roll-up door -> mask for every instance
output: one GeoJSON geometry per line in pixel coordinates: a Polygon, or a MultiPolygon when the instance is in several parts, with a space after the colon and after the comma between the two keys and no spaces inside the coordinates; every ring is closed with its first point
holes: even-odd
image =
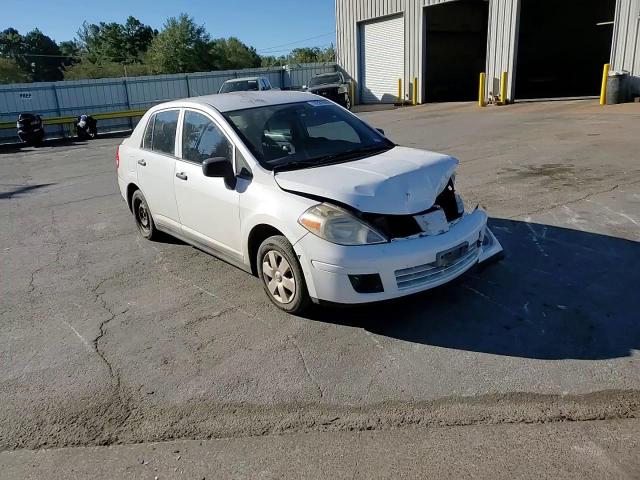
{"type": "Polygon", "coordinates": [[[404,78],[404,20],[402,16],[390,18],[360,24],[360,102],[365,103],[393,103],[397,101],[398,83],[398,78],[404,78]]]}

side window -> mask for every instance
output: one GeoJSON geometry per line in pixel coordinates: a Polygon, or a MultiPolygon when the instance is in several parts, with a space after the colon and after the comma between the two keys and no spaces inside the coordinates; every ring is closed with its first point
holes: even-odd
{"type": "Polygon", "coordinates": [[[186,160],[198,163],[202,163],[206,159],[216,157],[223,157],[231,161],[233,157],[232,146],[225,136],[215,124],[206,116],[193,111],[186,111],[185,113],[182,137],[182,158],[186,160]]]}
{"type": "Polygon", "coordinates": [[[248,163],[239,149],[236,148],[235,156],[236,160],[236,173],[242,176],[246,177],[247,175],[251,175],[251,169],[248,163]]]}
{"type": "Polygon", "coordinates": [[[153,130],[155,119],[155,115],[152,115],[148,121],[143,137],[142,148],[145,149],[151,150],[152,142],[153,130]]]}
{"type": "Polygon", "coordinates": [[[154,151],[171,155],[175,155],[175,143],[179,111],[177,110],[158,112],[155,117],[151,142],[151,149],[154,151]]]}

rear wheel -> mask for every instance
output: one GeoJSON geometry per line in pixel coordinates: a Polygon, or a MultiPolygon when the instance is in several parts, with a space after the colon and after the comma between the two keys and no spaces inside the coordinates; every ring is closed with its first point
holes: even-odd
{"type": "Polygon", "coordinates": [[[266,239],[261,245],[258,251],[257,258],[258,275],[262,282],[264,290],[271,301],[279,308],[289,313],[296,314],[301,313],[309,307],[311,302],[308,293],[302,269],[291,245],[284,236],[273,236],[266,239]]]}
{"type": "Polygon", "coordinates": [[[137,227],[143,237],[150,240],[156,239],[160,233],[156,227],[144,196],[140,190],[136,190],[132,197],[132,209],[137,227]]]}

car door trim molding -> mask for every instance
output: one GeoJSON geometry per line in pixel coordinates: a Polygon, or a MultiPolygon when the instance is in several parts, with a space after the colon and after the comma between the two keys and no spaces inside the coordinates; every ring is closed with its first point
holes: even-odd
{"type": "Polygon", "coordinates": [[[184,230],[180,230],[164,222],[156,222],[158,229],[186,243],[236,267],[248,273],[252,273],[250,265],[245,264],[243,257],[237,257],[228,253],[220,248],[208,243],[184,230]]]}

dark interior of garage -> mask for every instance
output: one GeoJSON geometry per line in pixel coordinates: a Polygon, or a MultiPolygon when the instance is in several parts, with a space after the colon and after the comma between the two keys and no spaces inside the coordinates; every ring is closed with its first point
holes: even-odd
{"type": "Polygon", "coordinates": [[[515,99],[556,98],[561,97],[594,96],[599,94],[603,64],[609,63],[612,41],[615,0],[522,0],[519,31],[517,65],[515,81],[516,88],[515,99]]]}
{"type": "Polygon", "coordinates": [[[477,99],[478,79],[479,73],[485,71],[487,40],[488,0],[459,0],[425,8],[425,49],[424,74],[425,82],[423,94],[427,102],[465,101],[477,99]]]}

